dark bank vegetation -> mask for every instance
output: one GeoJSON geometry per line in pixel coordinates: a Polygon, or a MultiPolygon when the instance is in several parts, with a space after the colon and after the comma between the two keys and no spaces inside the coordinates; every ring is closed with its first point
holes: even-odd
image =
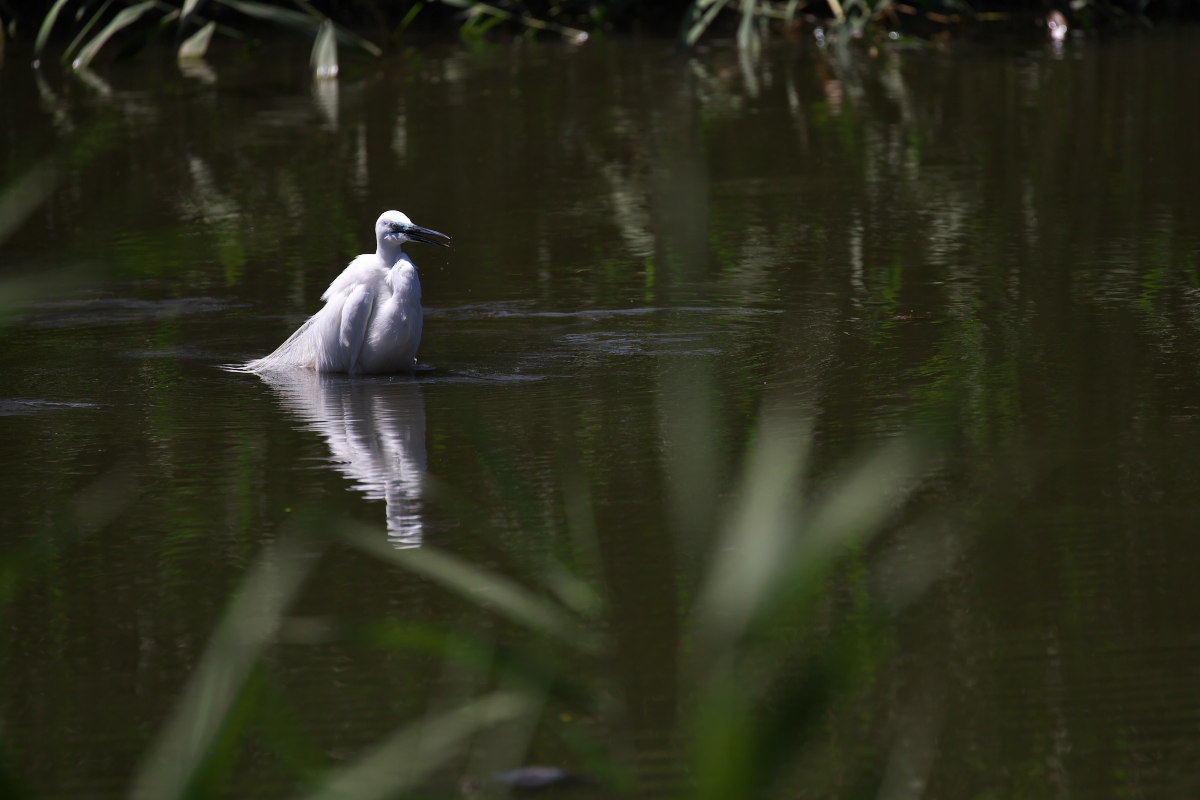
{"type": "Polygon", "coordinates": [[[1057,31],[1100,29],[1147,25],[1199,17],[1200,0],[917,0],[569,0],[354,0],[69,0],[0,0],[5,38],[34,41],[39,55],[48,48],[67,63],[85,67],[100,50],[115,41],[119,55],[128,55],[153,39],[171,38],[183,57],[203,55],[212,37],[248,40],[265,27],[280,27],[314,38],[326,27],[341,45],[376,56],[418,34],[456,36],[475,42],[486,36],[543,35],[580,43],[597,34],[641,32],[675,38],[681,46],[692,47],[706,37],[735,37],[740,47],[755,47],[766,37],[806,35],[827,38],[944,39],[1043,26],[1057,31]]]}

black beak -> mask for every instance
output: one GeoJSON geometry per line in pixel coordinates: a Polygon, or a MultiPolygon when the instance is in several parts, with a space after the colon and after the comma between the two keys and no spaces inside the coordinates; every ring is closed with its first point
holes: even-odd
{"type": "Polygon", "coordinates": [[[415,225],[409,225],[401,229],[401,233],[409,240],[419,242],[448,247],[450,238],[449,236],[431,229],[415,225]],[[432,237],[439,237],[448,241],[440,241],[432,237]]]}

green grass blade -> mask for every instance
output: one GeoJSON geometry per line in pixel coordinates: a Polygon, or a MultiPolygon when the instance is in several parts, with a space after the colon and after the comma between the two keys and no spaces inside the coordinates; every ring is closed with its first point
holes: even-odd
{"type": "Polygon", "coordinates": [[[508,691],[497,691],[440,716],[425,720],[402,729],[372,749],[354,764],[336,773],[318,791],[305,796],[304,800],[383,800],[410,791],[438,767],[461,754],[463,746],[476,732],[501,723],[512,722],[530,714],[540,705],[539,699],[530,694],[508,691]]]}
{"type": "Polygon", "coordinates": [[[135,800],[173,800],[187,796],[189,789],[200,776],[203,766],[219,739],[227,717],[234,712],[236,703],[258,659],[274,638],[284,613],[315,561],[296,539],[288,539],[268,548],[261,556],[235,595],[186,688],[179,704],[135,778],[132,795],[135,800]]]}
{"type": "Polygon", "coordinates": [[[45,44],[61,10],[69,0],[56,0],[44,18],[38,33],[35,44],[35,56],[40,56],[44,48],[45,44]]]}
{"type": "Polygon", "coordinates": [[[461,30],[471,35],[481,35],[502,21],[516,22],[531,30],[543,30],[558,33],[571,43],[581,44],[589,39],[587,31],[540,19],[526,13],[514,13],[496,6],[474,0],[440,0],[443,4],[466,10],[469,14],[461,30]],[[492,18],[485,22],[481,21],[485,16],[492,18]]]}
{"type": "MultiPolygon", "coordinates": [[[[241,13],[287,27],[314,34],[323,22],[308,14],[252,0],[217,0],[221,3],[241,13]]],[[[337,38],[344,43],[376,56],[382,55],[382,51],[378,46],[341,28],[336,28],[337,38]]]]}
{"type": "Polygon", "coordinates": [[[877,530],[885,518],[906,495],[909,483],[915,479],[920,459],[912,443],[906,440],[900,440],[881,450],[859,465],[827,493],[823,501],[818,503],[806,526],[806,536],[799,542],[798,555],[801,562],[818,568],[850,547],[860,544],[877,530]]]}
{"type": "Polygon", "coordinates": [[[784,565],[784,560],[797,532],[798,498],[802,492],[801,478],[809,447],[810,434],[807,424],[769,417],[760,426],[756,444],[748,458],[735,510],[719,541],[710,574],[700,592],[694,621],[703,636],[719,651],[739,637],[770,593],[784,565]]]}
{"type": "Polygon", "coordinates": [[[724,8],[728,0],[695,0],[685,21],[686,32],[684,38],[685,45],[691,48],[709,26],[718,13],[724,8]]]}
{"type": "Polygon", "coordinates": [[[64,63],[69,62],[73,55],[87,38],[91,31],[105,15],[114,0],[105,0],[97,12],[95,12],[88,21],[73,39],[63,53],[61,59],[64,63]]]}
{"type": "Polygon", "coordinates": [[[77,69],[86,68],[111,37],[123,29],[134,23],[157,5],[156,0],[143,0],[145,1],[128,7],[122,10],[94,37],[81,48],[78,55],[72,62],[72,66],[77,69]]]}
{"type": "Polygon", "coordinates": [[[450,554],[429,548],[397,550],[373,532],[349,535],[351,543],[368,553],[388,562],[393,563],[433,581],[475,603],[531,628],[548,633],[585,649],[595,646],[579,630],[570,616],[557,605],[536,595],[501,575],[484,570],[450,554]]]}
{"type": "Polygon", "coordinates": [[[310,31],[316,28],[318,23],[308,15],[297,11],[250,0],[217,0],[221,3],[243,14],[284,26],[310,31]]]}
{"type": "Polygon", "coordinates": [[[404,32],[412,23],[423,8],[423,4],[418,3],[413,5],[401,20],[395,31],[393,31],[393,36],[398,36],[404,32]]]}

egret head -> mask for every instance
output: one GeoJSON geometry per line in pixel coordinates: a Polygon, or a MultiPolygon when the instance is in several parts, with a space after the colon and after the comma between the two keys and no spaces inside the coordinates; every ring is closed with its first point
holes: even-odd
{"type": "Polygon", "coordinates": [[[393,210],[385,211],[378,219],[375,228],[378,243],[381,250],[397,248],[405,242],[412,241],[427,243],[448,247],[449,236],[433,230],[416,225],[403,213],[393,210]],[[441,241],[434,237],[439,237],[448,241],[441,241]]]}

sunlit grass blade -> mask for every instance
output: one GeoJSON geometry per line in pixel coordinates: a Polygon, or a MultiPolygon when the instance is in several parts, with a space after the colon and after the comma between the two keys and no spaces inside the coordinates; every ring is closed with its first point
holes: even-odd
{"type": "Polygon", "coordinates": [[[684,21],[683,38],[685,45],[689,47],[695,43],[709,26],[718,13],[726,6],[728,0],[694,0],[684,21]]]}
{"type": "Polygon", "coordinates": [[[466,704],[454,710],[401,729],[350,766],[334,774],[317,791],[304,796],[304,800],[371,800],[394,797],[415,788],[420,782],[448,760],[461,754],[463,744],[477,732],[495,725],[516,720],[531,713],[540,706],[540,699],[530,694],[508,691],[498,691],[466,704]]]}
{"type": "Polygon", "coordinates": [[[348,534],[350,542],[361,549],[385,561],[393,563],[433,581],[483,607],[505,616],[518,623],[555,636],[583,649],[592,649],[595,644],[574,623],[573,619],[557,605],[536,595],[499,574],[484,570],[450,554],[428,547],[400,550],[394,549],[380,536],[365,532],[348,534]]]}
{"type": "Polygon", "coordinates": [[[36,38],[34,51],[36,56],[40,56],[48,39],[52,29],[62,8],[66,5],[69,0],[56,0],[44,17],[40,27],[36,38]]]}
{"type": "Polygon", "coordinates": [[[227,717],[233,711],[254,666],[275,635],[284,613],[316,559],[302,549],[299,539],[286,539],[270,547],[261,555],[235,595],[186,688],[178,706],[145,761],[135,780],[132,795],[137,800],[170,800],[187,796],[190,788],[202,775],[203,767],[219,738],[227,717]]]}
{"type": "Polygon", "coordinates": [[[77,69],[88,67],[94,58],[113,35],[136,22],[147,13],[157,6],[156,0],[143,0],[145,1],[128,7],[118,12],[110,22],[81,48],[78,55],[72,62],[72,66],[77,69]]]}
{"type": "Polygon", "coordinates": [[[815,590],[833,564],[878,531],[886,516],[902,501],[909,483],[914,479],[918,462],[914,447],[906,440],[897,441],[864,461],[843,478],[821,491],[808,512],[803,514],[799,500],[804,491],[801,482],[810,436],[807,424],[768,418],[762,425],[744,473],[744,480],[733,514],[719,543],[708,578],[698,594],[693,621],[705,654],[718,656],[737,644],[757,622],[773,610],[815,590]]]}
{"type": "Polygon", "coordinates": [[[802,523],[801,534],[787,554],[772,589],[763,595],[763,602],[744,634],[770,625],[781,615],[794,616],[822,594],[822,589],[837,565],[880,532],[886,519],[905,501],[911,488],[919,479],[920,453],[914,442],[903,438],[872,454],[839,479],[818,493],[802,523]]]}
{"type": "Polygon", "coordinates": [[[902,502],[917,474],[920,459],[917,449],[911,441],[902,438],[885,447],[862,462],[840,481],[824,492],[805,525],[805,535],[798,543],[796,565],[802,569],[820,569],[849,548],[860,544],[878,531],[885,518],[902,502]]]}
{"type": "Polygon", "coordinates": [[[100,7],[88,20],[72,40],[62,54],[61,61],[67,63],[87,39],[92,30],[104,17],[112,4],[113,0],[105,0],[100,7]]]}
{"type": "Polygon", "coordinates": [[[215,21],[210,21],[180,45],[177,56],[180,60],[189,59],[199,59],[204,57],[216,27],[215,21]]]}
{"type": "Polygon", "coordinates": [[[321,24],[316,37],[310,59],[315,78],[319,80],[335,78],[338,73],[338,64],[335,28],[331,20],[326,19],[321,24]]]}
{"type": "Polygon", "coordinates": [[[704,638],[719,650],[740,636],[771,590],[785,564],[784,559],[798,532],[799,498],[802,492],[801,478],[808,451],[810,435],[807,423],[793,422],[783,417],[767,416],[760,426],[755,445],[748,457],[734,511],[718,543],[710,572],[697,601],[694,621],[704,638]]]}
{"type": "MultiPolygon", "coordinates": [[[[321,20],[308,14],[252,0],[216,0],[219,2],[243,14],[284,26],[313,33],[321,26],[321,20]]],[[[335,25],[335,31],[338,39],[374,56],[382,55],[382,51],[378,46],[335,25]]]]}

